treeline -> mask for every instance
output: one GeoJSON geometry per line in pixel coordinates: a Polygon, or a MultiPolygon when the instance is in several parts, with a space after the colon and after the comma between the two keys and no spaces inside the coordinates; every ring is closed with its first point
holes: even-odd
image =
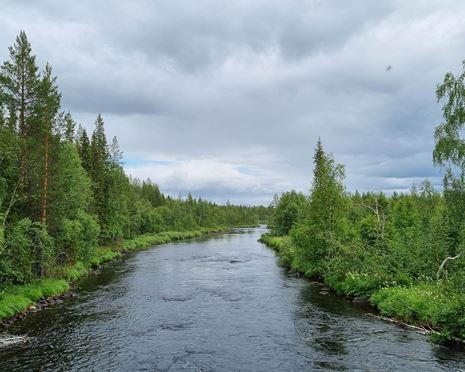
{"type": "Polygon", "coordinates": [[[39,69],[25,33],[21,32],[9,50],[9,58],[0,68],[0,287],[9,284],[25,283],[52,273],[56,266],[78,262],[87,263],[99,245],[110,244],[142,234],[173,230],[180,231],[205,227],[223,227],[239,225],[256,225],[259,219],[266,219],[267,209],[227,205],[221,206],[188,196],[186,200],[174,199],[163,195],[156,184],[149,180],[143,181],[130,179],[123,171],[122,156],[116,137],[108,144],[105,133],[103,117],[99,114],[95,122],[95,128],[90,135],[74,121],[70,113],[61,111],[61,96],[51,67],[48,63],[43,70],[39,69]]]}
{"type": "Polygon", "coordinates": [[[344,167],[336,162],[331,154],[325,153],[320,140],[315,149],[313,181],[309,196],[293,191],[285,193],[277,201],[271,225],[271,235],[262,237],[264,241],[278,250],[282,264],[309,277],[324,281],[330,287],[339,293],[367,298],[384,313],[440,332],[438,339],[465,338],[465,141],[461,138],[465,121],[465,73],[459,76],[447,74],[443,83],[437,89],[438,100],[443,101],[444,122],[437,127],[435,134],[436,145],[433,156],[434,163],[446,169],[442,192],[436,191],[431,182],[427,180],[405,193],[394,193],[389,196],[381,192],[348,193],[344,185],[344,167]]]}

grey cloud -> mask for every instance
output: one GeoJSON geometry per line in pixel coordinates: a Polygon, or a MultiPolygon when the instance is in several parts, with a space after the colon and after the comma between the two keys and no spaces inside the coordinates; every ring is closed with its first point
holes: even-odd
{"type": "Polygon", "coordinates": [[[405,189],[425,176],[439,181],[441,171],[432,167],[433,132],[442,117],[433,92],[446,71],[459,71],[465,48],[465,5],[458,0],[403,2],[399,0],[377,2],[362,0],[347,2],[310,0],[306,1],[248,0],[225,2],[206,0],[192,2],[139,0],[130,2],[98,1],[63,2],[47,1],[4,2],[0,25],[0,58],[7,59],[7,49],[20,29],[26,29],[40,62],[51,61],[63,93],[63,104],[84,125],[91,128],[98,112],[103,112],[109,136],[117,135],[128,158],[181,162],[210,160],[226,172],[222,175],[212,169],[213,176],[205,180],[203,171],[174,173],[178,169],[173,164],[170,175],[158,167],[128,167],[129,171],[158,180],[162,189],[174,194],[188,188],[215,199],[260,202],[289,187],[307,191],[310,186],[313,148],[318,138],[322,138],[325,148],[346,165],[348,189],[405,189]],[[242,167],[254,169],[255,176],[236,183],[228,171],[242,167]]]}

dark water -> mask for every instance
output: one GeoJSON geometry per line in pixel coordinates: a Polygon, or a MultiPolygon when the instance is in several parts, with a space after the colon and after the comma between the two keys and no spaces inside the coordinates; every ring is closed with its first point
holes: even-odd
{"type": "Polygon", "coordinates": [[[80,370],[241,371],[354,370],[409,370],[414,371],[465,370],[465,351],[430,345],[424,336],[375,319],[364,311],[335,296],[320,294],[320,287],[305,280],[286,275],[276,264],[274,253],[257,241],[262,229],[242,229],[228,234],[206,239],[164,245],[131,255],[125,260],[113,263],[99,274],[90,276],[79,284],[79,298],[31,315],[9,329],[9,334],[30,335],[30,342],[0,349],[0,370],[80,370]]]}

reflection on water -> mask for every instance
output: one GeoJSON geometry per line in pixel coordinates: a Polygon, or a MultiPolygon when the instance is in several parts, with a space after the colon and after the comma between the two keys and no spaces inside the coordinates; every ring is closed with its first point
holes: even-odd
{"type": "Polygon", "coordinates": [[[465,357],[462,348],[454,349],[431,345],[424,336],[377,320],[341,298],[321,293],[320,285],[290,276],[277,266],[273,252],[256,241],[264,229],[238,229],[229,234],[164,245],[128,256],[80,282],[77,291],[80,297],[29,316],[9,329],[9,333],[30,337],[28,342],[0,348],[0,370],[42,369],[47,370],[192,370],[196,371],[345,370],[465,370],[465,357]]]}

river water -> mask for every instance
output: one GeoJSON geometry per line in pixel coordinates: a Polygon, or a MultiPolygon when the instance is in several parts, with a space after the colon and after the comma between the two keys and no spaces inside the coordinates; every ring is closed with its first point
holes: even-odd
{"type": "Polygon", "coordinates": [[[222,371],[381,370],[410,371],[465,370],[465,350],[431,345],[425,336],[373,318],[364,309],[355,306],[339,297],[322,293],[319,285],[287,274],[277,266],[274,252],[257,241],[264,229],[236,229],[230,233],[202,239],[168,244],[129,255],[81,281],[76,290],[79,297],[30,315],[7,330],[9,334],[29,336],[28,342],[0,349],[0,371],[29,370],[222,371]]]}

